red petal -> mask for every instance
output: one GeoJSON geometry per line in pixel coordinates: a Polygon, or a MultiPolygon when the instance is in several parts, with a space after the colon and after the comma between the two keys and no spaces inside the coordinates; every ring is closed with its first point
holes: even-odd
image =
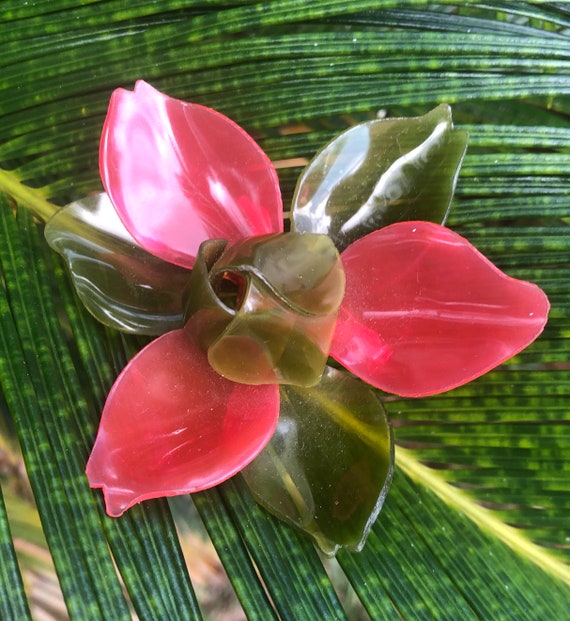
{"type": "Polygon", "coordinates": [[[466,383],[490,370],[528,346],[541,332],[546,322],[549,304],[545,294],[535,285],[509,277],[492,264],[465,239],[442,226],[426,222],[405,222],[388,226],[353,243],[341,255],[346,275],[346,290],[330,354],[352,372],[378,388],[405,396],[421,396],[442,392],[466,383]]]}
{"type": "Polygon", "coordinates": [[[236,241],[245,237],[282,231],[282,205],[276,171],[268,158],[248,134],[231,120],[211,109],[167,97],[143,81],[138,81],[133,92],[117,89],[112,95],[101,139],[100,154],[100,170],[104,186],[130,234],[149,252],[167,261],[191,268],[201,242],[208,239],[221,238],[236,241]]]}
{"type": "Polygon", "coordinates": [[[87,475],[92,487],[103,487],[108,515],[118,516],[131,506],[143,500],[198,491],[211,487],[229,478],[255,458],[272,436],[277,422],[279,407],[278,386],[252,386],[234,383],[223,378],[211,369],[204,354],[182,329],[165,334],[153,341],[132,360],[116,381],[106,402],[96,442],[87,465],[87,475]]]}

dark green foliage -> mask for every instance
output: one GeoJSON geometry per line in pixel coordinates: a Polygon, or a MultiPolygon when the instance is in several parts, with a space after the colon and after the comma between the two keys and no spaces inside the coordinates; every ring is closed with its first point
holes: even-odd
{"type": "MultiPolygon", "coordinates": [[[[339,555],[339,562],[371,618],[450,619],[561,619],[568,615],[568,555],[569,459],[570,213],[568,174],[570,167],[570,12],[565,2],[436,3],[386,0],[170,1],[143,2],[58,0],[2,0],[0,14],[0,185],[7,193],[0,206],[0,384],[4,397],[2,414],[9,416],[18,436],[47,539],[72,619],[131,619],[131,605],[142,619],[194,619],[200,616],[167,502],[148,502],[115,521],[104,516],[100,494],[89,489],[83,472],[106,391],[127,359],[142,343],[101,328],[77,302],[58,257],[45,245],[41,229],[21,206],[35,207],[25,182],[58,205],[101,189],[97,166],[98,140],[110,92],[142,78],[171,95],[217,108],[250,130],[279,167],[286,206],[304,161],[339,131],[382,110],[391,116],[423,114],[440,102],[452,103],[454,123],[471,135],[449,224],[511,275],[538,282],[550,296],[553,313],[543,337],[511,363],[468,386],[436,398],[387,402],[396,440],[453,487],[490,510],[489,515],[515,527],[550,553],[538,566],[523,556],[530,548],[518,545],[515,553],[495,534],[489,534],[397,469],[394,484],[364,552],[339,555]]],[[[196,497],[196,505],[249,619],[341,619],[346,615],[310,541],[257,508],[239,478],[196,497]]],[[[4,619],[29,619],[3,503],[0,507],[0,616],[4,619]]]]}

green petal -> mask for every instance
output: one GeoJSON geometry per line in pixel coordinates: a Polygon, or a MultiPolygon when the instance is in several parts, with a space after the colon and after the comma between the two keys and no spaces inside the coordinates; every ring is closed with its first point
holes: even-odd
{"type": "Polygon", "coordinates": [[[161,334],[182,326],[182,292],[190,277],[189,271],[164,261],[146,252],[133,240],[120,221],[106,194],[98,194],[70,204],[57,212],[46,224],[45,235],[50,246],[65,258],[77,292],[88,310],[101,322],[115,329],[138,334],[161,334]]]}
{"type": "Polygon", "coordinates": [[[237,382],[252,384],[278,383],[311,386],[318,382],[325,367],[335,327],[338,308],[344,293],[344,273],[338,252],[329,238],[322,235],[286,233],[251,238],[226,246],[224,241],[207,242],[201,246],[188,289],[186,303],[187,329],[207,353],[209,362],[220,375],[237,382]]]}
{"type": "Polygon", "coordinates": [[[392,223],[409,220],[426,220],[443,224],[449,211],[459,169],[466,150],[468,137],[467,132],[453,129],[450,106],[442,104],[422,117],[374,120],[357,125],[344,132],[322,149],[307,167],[299,180],[293,201],[292,216],[294,230],[301,232],[323,233],[330,236],[340,251],[347,247],[352,241],[392,223]]]}
{"type": "Polygon", "coordinates": [[[260,455],[241,472],[257,501],[269,511],[310,534],[323,552],[332,556],[341,546],[353,551],[362,549],[369,531],[382,506],[391,482],[394,456],[392,434],[382,405],[375,394],[362,382],[340,371],[327,367],[320,383],[312,388],[281,386],[281,408],[278,426],[273,438],[260,455]]]}

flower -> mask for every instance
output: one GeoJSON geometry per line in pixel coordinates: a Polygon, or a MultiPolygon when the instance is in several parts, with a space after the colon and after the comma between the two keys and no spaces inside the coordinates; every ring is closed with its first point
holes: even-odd
{"type": "Polygon", "coordinates": [[[142,81],[131,92],[120,89],[113,92],[101,139],[100,170],[106,194],[75,203],[58,212],[46,226],[47,241],[66,258],[80,295],[94,315],[112,327],[145,334],[161,334],[130,361],[110,391],[86,472],[91,486],[103,488],[108,515],[118,516],[140,500],[204,490],[242,471],[256,498],[272,512],[308,531],[325,551],[333,553],[340,545],[359,550],[386,494],[392,474],[393,451],[391,434],[379,399],[368,386],[407,397],[430,395],[457,387],[489,371],[530,344],[544,328],[549,307],[547,298],[537,286],[508,277],[479,253],[468,241],[443,226],[467,142],[466,134],[453,128],[448,106],[440,106],[423,117],[369,122],[352,127],[326,146],[306,169],[299,182],[292,207],[292,232],[284,234],[281,198],[275,169],[261,149],[237,124],[213,110],[165,96],[142,81]],[[329,355],[351,374],[326,365],[329,355]]]}

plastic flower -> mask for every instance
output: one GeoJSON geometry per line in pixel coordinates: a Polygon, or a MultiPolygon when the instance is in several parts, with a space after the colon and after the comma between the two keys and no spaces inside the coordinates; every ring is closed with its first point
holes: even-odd
{"type": "Polygon", "coordinates": [[[519,352],[542,332],[549,308],[545,294],[535,285],[510,278],[487,260],[469,242],[440,224],[446,217],[468,137],[453,128],[449,108],[442,105],[421,118],[370,121],[353,127],[328,144],[309,165],[299,181],[291,212],[291,232],[283,233],[283,212],[276,170],[261,149],[239,126],[213,110],[167,97],[141,81],[132,93],[121,89],[113,92],[101,139],[100,170],[106,193],[70,205],[56,214],[45,229],[49,243],[66,257],[79,294],[94,315],[111,327],[144,334],[161,334],[132,359],[115,382],[104,407],[99,432],[86,469],[91,486],[103,488],[108,515],[118,516],[140,500],[204,490],[242,471],[254,495],[269,510],[309,532],[327,553],[341,546],[360,549],[387,493],[392,471],[393,441],[380,400],[369,386],[409,398],[439,393],[473,380],[519,352]],[[329,355],[348,372],[326,366],[329,355]]]}

